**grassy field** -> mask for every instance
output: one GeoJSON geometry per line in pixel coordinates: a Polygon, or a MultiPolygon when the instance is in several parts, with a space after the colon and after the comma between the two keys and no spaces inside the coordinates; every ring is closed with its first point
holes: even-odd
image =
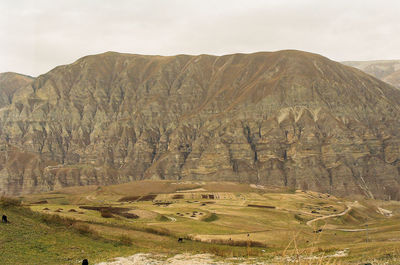
{"type": "Polygon", "coordinates": [[[400,203],[392,201],[361,200],[355,201],[338,198],[330,195],[307,191],[296,191],[279,188],[222,182],[207,182],[142,181],[120,185],[101,187],[96,186],[69,188],[50,193],[30,195],[21,198],[25,207],[1,207],[2,211],[8,215],[12,224],[2,224],[0,264],[25,264],[32,257],[47,264],[78,264],[79,259],[88,258],[93,262],[104,261],[114,257],[130,255],[141,252],[163,253],[172,255],[184,252],[214,254],[221,259],[232,257],[254,257],[258,260],[275,264],[293,262],[301,264],[341,264],[367,262],[397,264],[400,260],[400,203]],[[179,237],[185,238],[184,243],[176,242],[179,237]],[[56,219],[50,222],[46,219],[56,219]]]}
{"type": "Polygon", "coordinates": [[[99,261],[114,255],[125,255],[131,252],[131,247],[122,246],[118,241],[107,240],[92,233],[83,226],[76,225],[67,225],[55,219],[54,221],[47,220],[41,215],[24,208],[13,206],[6,206],[0,205],[1,214],[6,214],[10,223],[1,223],[0,228],[0,264],[78,264],[78,262],[87,257],[95,257],[99,261]]]}

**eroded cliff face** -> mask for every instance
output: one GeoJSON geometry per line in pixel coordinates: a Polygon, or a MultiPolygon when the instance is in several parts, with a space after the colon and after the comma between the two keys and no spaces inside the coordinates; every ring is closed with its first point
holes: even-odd
{"type": "Polygon", "coordinates": [[[34,81],[34,78],[29,76],[19,74],[10,72],[5,72],[7,73],[0,73],[0,108],[2,108],[6,106],[11,104],[15,94],[19,94],[17,93],[22,90],[27,86],[34,81]]]}
{"type": "Polygon", "coordinates": [[[356,69],[337,63],[318,55],[297,51],[283,51],[271,53],[237,54],[217,57],[208,55],[192,56],[183,55],[168,57],[108,53],[84,57],[70,65],[60,66],[37,78],[30,86],[13,98],[12,104],[0,109],[0,120],[2,145],[0,155],[2,166],[0,173],[0,188],[2,192],[15,194],[43,191],[65,186],[118,183],[141,179],[224,180],[286,186],[332,193],[338,195],[362,194],[370,197],[400,199],[400,145],[399,141],[400,91],[356,69]]]}

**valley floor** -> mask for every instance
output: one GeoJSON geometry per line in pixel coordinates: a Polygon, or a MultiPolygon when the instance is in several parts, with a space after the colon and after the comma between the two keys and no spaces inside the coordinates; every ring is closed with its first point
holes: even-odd
{"type": "Polygon", "coordinates": [[[113,186],[99,187],[95,186],[70,188],[49,193],[24,196],[23,204],[29,207],[31,212],[10,208],[3,208],[15,222],[15,226],[7,225],[9,235],[0,234],[0,263],[5,264],[25,264],[25,257],[9,249],[16,248],[23,253],[27,251],[50,264],[76,264],[80,259],[88,258],[90,262],[105,265],[128,264],[187,264],[188,259],[193,264],[355,264],[371,262],[375,264],[395,264],[400,262],[400,203],[395,201],[349,200],[309,191],[295,191],[272,187],[252,186],[236,183],[208,182],[143,181],[113,186]],[[38,227],[32,241],[27,240],[24,229],[28,229],[24,220],[30,220],[38,227]]]}

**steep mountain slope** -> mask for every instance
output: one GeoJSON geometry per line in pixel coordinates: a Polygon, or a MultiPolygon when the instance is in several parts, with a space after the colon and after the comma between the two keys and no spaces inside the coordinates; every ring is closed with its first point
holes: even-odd
{"type": "Polygon", "coordinates": [[[360,194],[372,197],[400,199],[399,188],[400,146],[399,141],[400,91],[360,71],[317,55],[298,51],[282,51],[273,53],[237,54],[217,57],[208,55],[193,56],[183,55],[169,57],[108,53],[84,57],[70,65],[60,66],[37,78],[30,88],[14,98],[12,104],[0,111],[3,168],[0,172],[0,187],[3,192],[14,194],[49,190],[63,186],[118,183],[141,179],[176,179],[223,180],[287,186],[333,193],[339,195],[360,194]]]}
{"type": "Polygon", "coordinates": [[[376,61],[351,61],[343,62],[343,64],[358,68],[359,69],[380,79],[396,87],[400,88],[400,60],[380,60],[376,61]]]}
{"type": "Polygon", "coordinates": [[[12,100],[14,96],[14,94],[18,93],[18,91],[24,88],[32,82],[33,82],[34,78],[32,77],[19,74],[10,72],[5,72],[7,73],[0,73],[0,108],[1,108],[8,105],[12,103],[12,100]]]}

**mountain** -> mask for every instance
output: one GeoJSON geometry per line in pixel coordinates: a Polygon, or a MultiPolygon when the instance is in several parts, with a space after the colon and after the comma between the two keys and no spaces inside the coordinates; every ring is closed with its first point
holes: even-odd
{"type": "Polygon", "coordinates": [[[307,189],[339,195],[362,195],[366,197],[400,199],[400,122],[400,91],[389,85],[354,68],[337,63],[319,55],[293,50],[219,56],[204,55],[150,56],[110,52],[84,57],[69,65],[60,66],[37,78],[12,99],[12,104],[0,109],[0,166],[0,188],[3,193],[18,194],[51,190],[62,187],[78,185],[104,185],[145,179],[204,180],[233,181],[307,189]]]}
{"type": "Polygon", "coordinates": [[[343,64],[357,68],[382,80],[400,89],[400,60],[379,60],[377,61],[352,61],[342,62],[343,64]]]}
{"type": "Polygon", "coordinates": [[[34,78],[29,76],[24,75],[10,72],[5,72],[7,73],[0,73],[0,108],[4,107],[12,103],[12,100],[14,96],[14,94],[18,93],[19,90],[27,86],[31,83],[33,82],[34,78]]]}

